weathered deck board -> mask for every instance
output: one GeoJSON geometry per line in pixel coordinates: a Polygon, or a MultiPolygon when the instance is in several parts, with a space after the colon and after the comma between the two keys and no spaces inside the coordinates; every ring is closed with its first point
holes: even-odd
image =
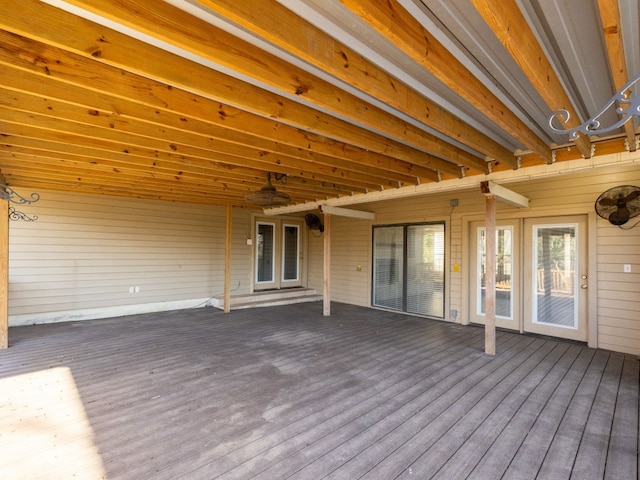
{"type": "Polygon", "coordinates": [[[335,303],[330,317],[323,317],[321,302],[231,312],[227,314],[211,309],[160,313],[113,319],[11,328],[9,349],[0,353],[0,392],[13,392],[6,398],[0,393],[0,457],[3,478],[51,478],[53,465],[60,464],[55,474],[96,479],[96,462],[108,479],[220,479],[493,478],[638,478],[638,361],[633,356],[594,350],[582,345],[498,331],[496,357],[483,355],[483,330],[335,303]],[[32,401],[20,397],[20,392],[28,392],[32,401]]]}

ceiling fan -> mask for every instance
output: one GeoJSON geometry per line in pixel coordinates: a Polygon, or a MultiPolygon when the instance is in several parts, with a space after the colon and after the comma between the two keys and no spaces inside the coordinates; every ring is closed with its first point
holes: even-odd
{"type": "MultiPolygon", "coordinates": [[[[271,172],[267,172],[267,183],[258,191],[250,193],[245,196],[245,201],[251,204],[261,206],[280,206],[289,204],[291,200],[290,196],[286,193],[277,191],[271,182],[271,172]]],[[[273,174],[277,181],[278,180],[286,179],[286,175],[273,174]]]]}
{"type": "Polygon", "coordinates": [[[609,221],[613,225],[620,226],[628,222],[630,218],[640,215],[640,187],[629,185],[621,185],[610,189],[602,193],[595,202],[595,209],[597,214],[601,217],[609,221]]]}

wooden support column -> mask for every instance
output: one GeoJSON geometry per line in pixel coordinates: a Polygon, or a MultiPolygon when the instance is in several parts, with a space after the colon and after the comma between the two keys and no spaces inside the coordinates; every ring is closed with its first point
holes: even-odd
{"type": "Polygon", "coordinates": [[[229,313],[230,309],[231,276],[231,255],[232,233],[232,206],[227,204],[226,213],[226,227],[225,250],[225,266],[224,289],[224,313],[229,313]]]}
{"type": "Polygon", "coordinates": [[[324,274],[323,291],[323,316],[330,316],[330,282],[331,246],[331,215],[325,213],[324,218],[324,266],[323,270],[324,274]]]}
{"type": "Polygon", "coordinates": [[[6,199],[0,199],[0,349],[4,349],[8,348],[8,262],[9,230],[9,220],[8,215],[9,201],[6,199]]]}
{"type": "Polygon", "coordinates": [[[496,347],[495,314],[495,309],[496,295],[495,288],[496,266],[496,227],[495,198],[493,194],[486,194],[485,199],[486,203],[485,220],[486,247],[485,276],[485,353],[488,355],[495,355],[496,347]]]}

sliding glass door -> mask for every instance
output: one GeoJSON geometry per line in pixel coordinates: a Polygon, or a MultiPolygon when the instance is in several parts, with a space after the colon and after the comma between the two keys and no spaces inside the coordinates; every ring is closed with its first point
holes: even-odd
{"type": "Polygon", "coordinates": [[[425,316],[444,317],[444,288],[445,240],[444,223],[430,224],[404,225],[373,227],[373,305],[425,316]]]}

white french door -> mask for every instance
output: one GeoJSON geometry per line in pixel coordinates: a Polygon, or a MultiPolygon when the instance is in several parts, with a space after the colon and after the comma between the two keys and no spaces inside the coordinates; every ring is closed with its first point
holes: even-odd
{"type": "Polygon", "coordinates": [[[525,234],[524,249],[525,262],[524,279],[525,316],[524,331],[582,341],[587,341],[587,290],[588,286],[587,249],[587,216],[572,216],[525,220],[524,227],[525,234]]]}
{"type": "MultiPolygon", "coordinates": [[[[587,219],[585,215],[574,216],[548,217],[531,219],[498,221],[496,228],[496,273],[495,284],[496,326],[503,328],[582,341],[587,341],[587,290],[588,286],[587,245],[587,219]]],[[[471,222],[470,227],[470,277],[469,320],[474,323],[485,324],[485,266],[486,255],[484,222],[471,222]]]]}
{"type": "Polygon", "coordinates": [[[254,290],[278,289],[301,286],[302,282],[301,264],[302,260],[302,222],[297,220],[273,219],[257,219],[255,223],[254,254],[254,290]]]}
{"type": "MultiPolygon", "coordinates": [[[[496,326],[509,329],[520,330],[521,326],[520,305],[520,293],[521,289],[520,274],[520,222],[516,220],[498,222],[496,228],[496,265],[495,288],[496,326]]],[[[472,274],[470,280],[470,322],[485,324],[485,306],[486,292],[485,288],[486,242],[486,234],[484,222],[472,222],[471,227],[471,245],[470,260],[472,268],[472,274]]]]}

